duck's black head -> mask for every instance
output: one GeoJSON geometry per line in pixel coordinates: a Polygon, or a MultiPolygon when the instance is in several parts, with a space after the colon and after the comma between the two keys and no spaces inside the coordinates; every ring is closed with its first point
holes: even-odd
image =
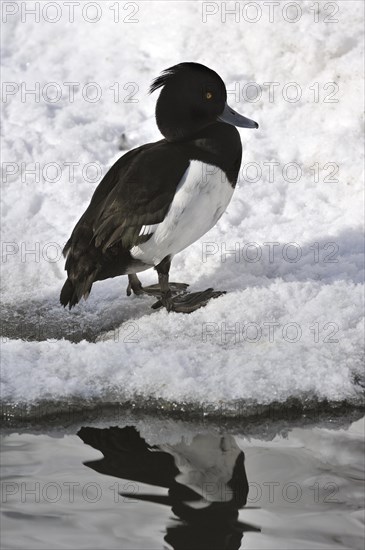
{"type": "Polygon", "coordinates": [[[153,81],[150,89],[151,93],[157,89],[162,87],[156,106],[156,121],[160,131],[168,141],[177,141],[189,138],[202,129],[219,121],[226,122],[240,127],[257,128],[257,123],[237,113],[226,104],[227,92],[224,82],[216,72],[201,64],[190,62],[184,62],[167,69],[153,81]]]}

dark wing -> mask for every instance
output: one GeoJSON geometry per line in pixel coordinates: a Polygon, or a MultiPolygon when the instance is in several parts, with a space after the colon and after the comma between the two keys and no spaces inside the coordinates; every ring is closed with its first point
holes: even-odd
{"type": "Polygon", "coordinates": [[[117,243],[121,244],[123,248],[129,249],[148,239],[149,235],[139,236],[142,227],[157,224],[163,221],[172,201],[179,183],[189,165],[189,161],[181,152],[179,148],[164,140],[142,149],[125,168],[122,175],[118,177],[118,182],[104,200],[93,222],[93,232],[96,247],[102,247],[103,252],[117,243]]]}
{"type": "Polygon", "coordinates": [[[102,180],[95,192],[88,208],[76,226],[70,240],[65,247],[65,253],[77,236],[78,228],[87,228],[96,248],[101,248],[103,253],[118,242],[124,249],[129,249],[148,239],[150,235],[139,235],[143,226],[153,225],[162,222],[169,208],[174,196],[178,185],[189,165],[188,157],[182,153],[181,148],[164,140],[154,143],[145,145],[129,152],[116,162],[102,180]]]}

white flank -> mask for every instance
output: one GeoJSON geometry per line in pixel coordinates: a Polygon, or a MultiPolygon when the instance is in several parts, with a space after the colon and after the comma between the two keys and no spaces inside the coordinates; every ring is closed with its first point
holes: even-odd
{"type": "Polygon", "coordinates": [[[153,226],[148,226],[149,230],[153,228],[154,232],[152,236],[147,242],[132,248],[131,255],[135,258],[149,265],[157,265],[168,255],[173,256],[199,239],[215,225],[226,209],[231,199],[234,190],[226,177],[224,172],[216,167],[194,160],[190,164],[178,186],[176,193],[166,217],[161,223],[153,226]]]}

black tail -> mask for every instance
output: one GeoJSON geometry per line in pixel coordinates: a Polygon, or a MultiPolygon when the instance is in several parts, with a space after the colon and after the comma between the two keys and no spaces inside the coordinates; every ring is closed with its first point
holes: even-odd
{"type": "MultiPolygon", "coordinates": [[[[60,303],[65,307],[68,305],[70,309],[76,305],[79,301],[82,296],[80,296],[80,292],[77,292],[77,286],[75,286],[69,278],[68,278],[64,284],[60,294],[60,303]]],[[[90,291],[90,290],[84,295],[86,299],[90,291]]]]}
{"type": "Polygon", "coordinates": [[[68,306],[70,310],[84,297],[85,299],[89,296],[93,283],[99,280],[110,278],[125,274],[127,267],[132,260],[129,250],[124,249],[120,244],[118,244],[103,252],[101,248],[96,248],[90,240],[86,245],[81,238],[73,244],[71,240],[67,243],[63,252],[67,254],[66,267],[68,277],[61,291],[60,298],[60,302],[64,307],[68,306]]]}
{"type": "Polygon", "coordinates": [[[87,298],[90,293],[92,285],[96,278],[99,270],[100,262],[100,253],[92,246],[87,247],[81,238],[74,245],[70,239],[63,250],[63,254],[67,257],[65,269],[67,270],[68,277],[60,293],[60,302],[65,308],[68,304],[70,310],[80,301],[82,297],[87,298]]]}
{"type": "Polygon", "coordinates": [[[68,305],[70,309],[76,305],[81,299],[83,296],[86,300],[90,293],[93,283],[97,277],[98,271],[93,265],[84,265],[71,266],[74,268],[68,271],[68,277],[62,288],[60,295],[60,303],[65,307],[68,305]],[[89,269],[86,271],[87,266],[89,269]]]}
{"type": "Polygon", "coordinates": [[[74,288],[70,280],[68,279],[67,279],[63,286],[63,287],[60,294],[60,303],[65,307],[70,303],[74,292],[74,288]]]}

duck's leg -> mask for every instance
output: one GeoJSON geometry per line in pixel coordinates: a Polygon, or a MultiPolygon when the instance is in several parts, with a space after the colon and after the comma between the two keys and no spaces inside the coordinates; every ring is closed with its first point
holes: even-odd
{"type": "Polygon", "coordinates": [[[214,289],[210,288],[204,291],[179,295],[174,297],[169,284],[169,271],[171,262],[168,256],[159,264],[154,268],[157,270],[159,279],[159,284],[161,291],[161,297],[159,301],[152,305],[152,309],[157,309],[163,306],[169,311],[186,313],[190,313],[206,305],[210,299],[218,297],[226,293],[223,291],[214,291],[214,289]]]}
{"type": "MultiPolygon", "coordinates": [[[[136,274],[128,274],[128,278],[129,282],[126,292],[128,297],[133,293],[137,295],[141,295],[146,294],[154,296],[160,299],[161,295],[161,289],[159,284],[143,287],[141,282],[136,274]]],[[[185,291],[189,285],[184,283],[170,283],[170,289],[173,295],[181,293],[185,291]]]]}
{"type": "Polygon", "coordinates": [[[126,292],[127,296],[130,296],[132,292],[137,295],[140,295],[144,293],[141,281],[139,279],[136,274],[128,274],[128,279],[129,283],[126,292]]]}

